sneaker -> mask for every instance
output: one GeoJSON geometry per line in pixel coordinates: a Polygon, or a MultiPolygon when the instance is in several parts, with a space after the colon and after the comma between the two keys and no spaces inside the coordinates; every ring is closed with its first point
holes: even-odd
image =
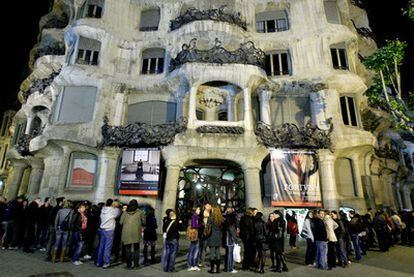
{"type": "Polygon", "coordinates": [[[195,271],[195,268],[194,267],[190,267],[190,269],[189,267],[187,271],[195,271]]]}
{"type": "Polygon", "coordinates": [[[230,273],[237,273],[239,272],[233,269],[230,273]]]}
{"type": "Polygon", "coordinates": [[[7,249],[12,250],[17,250],[19,248],[17,247],[10,247],[7,249]]]}
{"type": "Polygon", "coordinates": [[[76,261],[72,263],[77,266],[79,265],[81,265],[84,264],[80,261],[76,261]]]}
{"type": "Polygon", "coordinates": [[[87,260],[91,259],[92,257],[88,255],[85,255],[83,258],[87,260]]]}
{"type": "Polygon", "coordinates": [[[110,264],[105,264],[101,267],[104,269],[108,269],[110,266],[110,264]]]}
{"type": "Polygon", "coordinates": [[[195,271],[201,271],[201,269],[197,266],[194,267],[195,271]]]}
{"type": "Polygon", "coordinates": [[[46,252],[46,248],[40,248],[39,251],[42,252],[46,252]]]}

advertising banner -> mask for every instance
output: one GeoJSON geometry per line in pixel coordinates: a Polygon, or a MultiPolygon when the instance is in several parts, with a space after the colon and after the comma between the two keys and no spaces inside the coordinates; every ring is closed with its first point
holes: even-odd
{"type": "Polygon", "coordinates": [[[272,206],[295,207],[321,207],[321,197],[319,176],[318,167],[318,161],[315,153],[307,151],[271,149],[270,152],[271,159],[272,189],[272,206]]]}
{"type": "Polygon", "coordinates": [[[119,181],[119,194],[124,195],[150,195],[154,196],[158,194],[160,167],[160,150],[157,148],[135,148],[133,149],[124,149],[121,162],[121,167],[119,181]]]}
{"type": "Polygon", "coordinates": [[[97,159],[79,158],[73,158],[72,165],[72,169],[69,187],[78,187],[91,188],[93,187],[96,174],[97,163],[97,159]]]}

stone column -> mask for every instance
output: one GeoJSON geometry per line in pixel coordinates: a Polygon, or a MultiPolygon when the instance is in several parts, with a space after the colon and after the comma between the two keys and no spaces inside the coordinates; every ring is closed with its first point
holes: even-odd
{"type": "Polygon", "coordinates": [[[217,112],[217,107],[207,107],[205,110],[205,120],[208,121],[215,121],[218,119],[216,118],[217,112]]]}
{"type": "Polygon", "coordinates": [[[410,195],[411,194],[411,190],[410,186],[404,185],[403,184],[402,191],[403,199],[404,209],[413,210],[413,207],[410,195]]]}
{"type": "Polygon", "coordinates": [[[33,120],[33,117],[28,117],[27,120],[25,132],[25,134],[30,134],[30,132],[33,120]]]}
{"type": "Polygon", "coordinates": [[[99,167],[98,165],[99,171],[97,172],[98,178],[96,185],[95,198],[95,203],[101,202],[105,202],[108,197],[113,196],[116,184],[116,173],[118,169],[118,164],[119,150],[112,148],[105,148],[99,156],[99,167]]]}
{"type": "Polygon", "coordinates": [[[335,176],[334,166],[335,160],[335,156],[328,150],[323,149],[318,151],[319,161],[320,174],[321,190],[322,195],[323,205],[325,209],[334,210],[338,210],[339,207],[337,190],[335,176]]]}
{"type": "Polygon", "coordinates": [[[235,92],[230,90],[227,96],[227,117],[228,121],[234,121],[235,117],[234,112],[234,108],[235,92]]]}
{"type": "Polygon", "coordinates": [[[176,205],[177,194],[178,188],[178,181],[179,175],[181,168],[179,165],[168,165],[167,168],[167,174],[166,178],[164,191],[163,194],[162,209],[159,214],[164,214],[165,210],[170,209],[175,209],[176,205]]]}
{"type": "Polygon", "coordinates": [[[6,200],[12,200],[16,198],[17,196],[24,172],[27,167],[27,165],[25,162],[17,160],[13,160],[15,161],[12,161],[12,170],[7,180],[6,189],[4,196],[8,199],[6,200]]]}
{"type": "Polygon", "coordinates": [[[271,119],[270,102],[272,91],[265,90],[261,90],[259,94],[260,108],[260,120],[264,123],[270,125],[271,125],[271,119]]]}
{"type": "Polygon", "coordinates": [[[361,172],[360,167],[361,169],[360,159],[358,154],[351,156],[351,158],[353,163],[353,167],[356,185],[357,186],[357,190],[358,198],[364,198],[364,194],[362,184],[361,176],[361,172]]]}
{"type": "Polygon", "coordinates": [[[404,206],[402,199],[401,192],[401,186],[399,181],[397,181],[395,186],[395,190],[397,199],[398,209],[401,210],[405,207],[404,206]]]}
{"type": "Polygon", "coordinates": [[[250,131],[253,130],[253,119],[251,102],[250,89],[248,88],[244,88],[243,90],[243,94],[244,112],[244,121],[245,129],[250,131]]]}
{"type": "Polygon", "coordinates": [[[32,163],[31,166],[32,170],[31,171],[29,182],[29,186],[28,188],[27,195],[31,197],[35,197],[39,194],[41,182],[42,180],[44,168],[42,163],[32,163]]]}
{"type": "Polygon", "coordinates": [[[175,96],[176,102],[176,120],[177,120],[183,116],[183,108],[184,96],[183,94],[179,94],[175,96]]]}
{"type": "Polygon", "coordinates": [[[197,99],[197,87],[192,87],[190,91],[189,101],[188,118],[188,123],[187,127],[190,129],[194,129],[194,123],[197,119],[196,117],[197,99]]]}
{"type": "Polygon", "coordinates": [[[250,167],[244,169],[245,190],[246,204],[247,207],[254,207],[263,212],[263,204],[261,192],[260,177],[259,173],[260,169],[256,167],[250,167]]]}

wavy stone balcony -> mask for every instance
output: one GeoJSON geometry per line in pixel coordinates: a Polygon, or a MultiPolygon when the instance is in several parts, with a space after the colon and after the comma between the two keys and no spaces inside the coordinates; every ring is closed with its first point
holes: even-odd
{"type": "Polygon", "coordinates": [[[199,21],[208,20],[220,22],[225,22],[239,27],[245,31],[247,30],[247,25],[246,21],[241,18],[240,13],[233,14],[224,11],[226,6],[222,6],[218,9],[200,10],[194,8],[190,8],[186,10],[183,14],[174,19],[170,21],[170,30],[173,31],[178,29],[185,25],[195,21],[199,21]]]}
{"type": "Polygon", "coordinates": [[[239,48],[233,51],[229,51],[222,46],[221,41],[216,38],[215,41],[215,45],[211,48],[207,50],[203,50],[197,49],[197,39],[193,38],[189,44],[183,44],[182,49],[175,58],[171,59],[169,69],[171,72],[187,63],[194,63],[196,62],[201,63],[224,64],[245,64],[257,66],[264,69],[265,67],[265,52],[258,48],[256,48],[253,42],[249,41],[245,43],[241,43],[239,48]]]}

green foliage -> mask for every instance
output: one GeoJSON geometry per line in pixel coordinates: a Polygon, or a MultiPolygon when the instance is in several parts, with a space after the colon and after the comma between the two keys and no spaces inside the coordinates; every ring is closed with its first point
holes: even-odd
{"type": "Polygon", "coordinates": [[[405,50],[408,43],[396,40],[387,41],[384,47],[378,49],[374,54],[370,56],[365,59],[364,64],[367,68],[375,71],[386,70],[386,67],[393,67],[395,61],[400,66],[405,56],[405,50]]]}
{"type": "Polygon", "coordinates": [[[407,9],[403,9],[403,14],[407,16],[412,20],[414,21],[414,0],[410,0],[406,8],[407,9]]]}
{"type": "Polygon", "coordinates": [[[407,98],[405,99],[409,110],[410,110],[411,113],[414,113],[414,92],[409,92],[407,98]]]}

